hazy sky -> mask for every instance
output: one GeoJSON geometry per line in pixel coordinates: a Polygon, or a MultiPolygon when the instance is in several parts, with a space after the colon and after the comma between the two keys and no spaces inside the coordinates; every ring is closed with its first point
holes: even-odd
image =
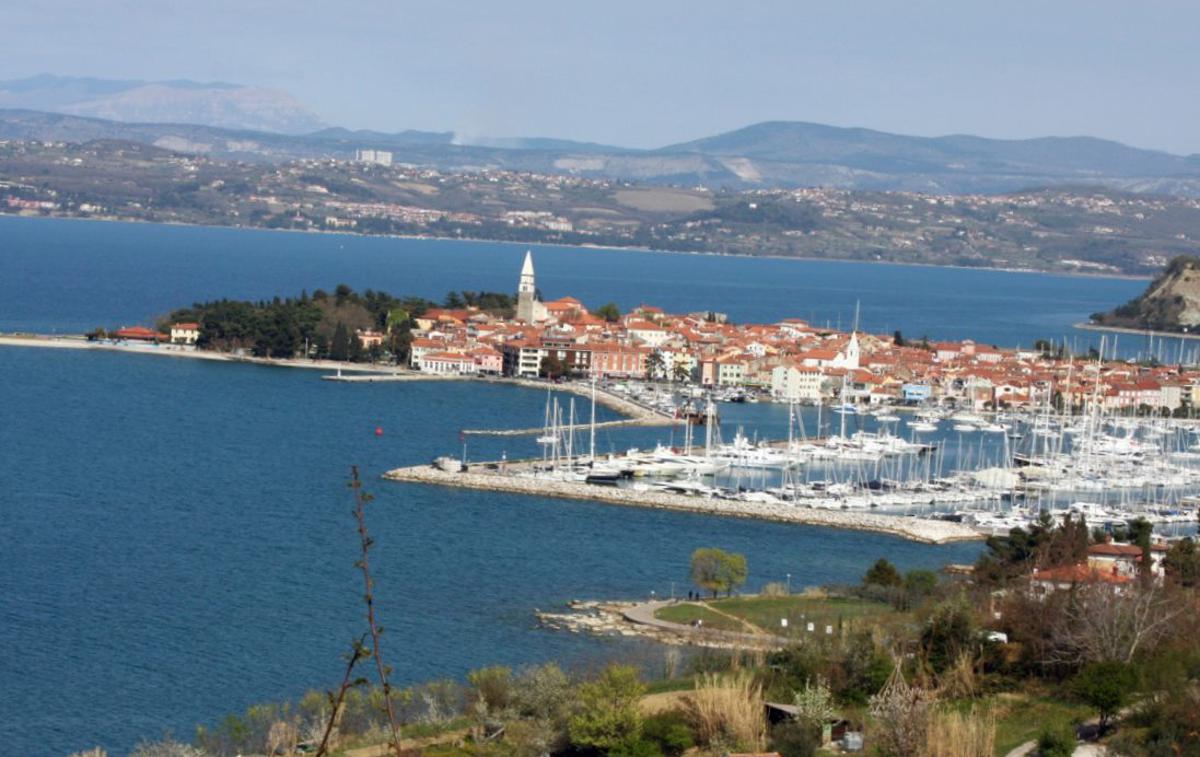
{"type": "Polygon", "coordinates": [[[770,119],[804,120],[925,135],[968,133],[997,137],[1088,134],[1181,153],[1200,152],[1200,2],[1187,1],[1005,0],[766,2],[555,1],[426,2],[215,0],[39,0],[7,3],[0,15],[0,79],[47,73],[127,78],[221,80],[287,90],[332,124],[391,131],[412,128],[495,136],[553,136],[641,147],[659,146],[770,119]]]}

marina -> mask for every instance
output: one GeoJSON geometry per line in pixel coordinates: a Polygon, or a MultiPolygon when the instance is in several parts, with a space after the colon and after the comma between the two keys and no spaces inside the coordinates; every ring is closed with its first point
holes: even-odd
{"type": "MultiPolygon", "coordinates": [[[[515,432],[538,435],[541,458],[472,462],[450,456],[438,457],[432,465],[396,468],[383,475],[387,480],[600,501],[610,503],[885,532],[932,543],[971,539],[1034,526],[1042,519],[1082,518],[1091,526],[1113,532],[1135,519],[1145,519],[1162,535],[1189,533],[1195,527],[1200,499],[1200,424],[1191,419],[1113,416],[1095,406],[1087,415],[1055,411],[1050,405],[1033,412],[974,412],[932,407],[860,407],[841,403],[833,412],[787,405],[787,439],[754,439],[738,428],[730,442],[723,442],[717,405],[709,396],[703,413],[684,426],[681,444],[657,442],[651,447],[598,453],[595,433],[603,424],[578,421],[574,399],[566,407],[547,395],[543,427],[515,432]]],[[[607,396],[635,396],[638,406],[666,410],[695,400],[692,392],[665,398],[662,388],[626,382],[608,388],[607,396]]],[[[576,394],[588,391],[589,383],[575,382],[576,394]]]]}

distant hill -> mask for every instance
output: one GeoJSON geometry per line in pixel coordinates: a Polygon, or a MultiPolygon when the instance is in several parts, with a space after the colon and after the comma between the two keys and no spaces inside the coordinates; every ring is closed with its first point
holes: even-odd
{"type": "Polygon", "coordinates": [[[862,128],[843,128],[803,122],[765,122],[715,136],[661,148],[662,153],[692,152],[708,155],[733,156],[787,163],[826,163],[885,173],[906,172],[1035,172],[1053,174],[1098,174],[1116,176],[1166,176],[1180,174],[1200,174],[1200,160],[1126,146],[1120,143],[1088,137],[1053,137],[1019,140],[1001,140],[962,135],[935,137],[904,136],[862,128]]]}
{"type": "Polygon", "coordinates": [[[41,75],[19,80],[0,81],[0,107],[35,110],[98,118],[120,122],[193,124],[235,129],[256,130],[289,134],[307,133],[322,127],[320,119],[293,97],[283,92],[220,82],[118,80],[41,75]]]}
{"type": "Polygon", "coordinates": [[[1161,273],[1152,281],[1143,294],[1131,301],[1107,313],[1093,314],[1092,319],[1093,323],[1106,326],[1163,331],[1186,332],[1195,331],[1200,325],[1200,257],[1187,255],[1174,258],[1161,273]]]}
{"type": "MultiPolygon", "coordinates": [[[[54,83],[28,81],[0,83],[0,139],[27,139],[81,143],[95,139],[120,139],[225,159],[274,162],[310,158],[351,159],[358,148],[392,150],[395,162],[447,170],[507,169],[659,184],[735,189],[812,187],[942,194],[993,194],[1056,186],[1105,187],[1124,191],[1200,197],[1200,156],[1179,156],[1088,137],[997,140],[971,136],[917,137],[799,122],[767,122],[711,137],[648,151],[550,138],[497,138],[464,136],[450,131],[433,132],[409,130],[394,133],[315,127],[305,133],[283,133],[283,126],[213,126],[203,119],[191,124],[153,118],[133,123],[114,118],[78,117],[60,112],[83,107],[61,103],[89,92],[93,103],[147,92],[145,83],[52,78],[54,83]],[[37,108],[1,109],[12,100],[44,103],[37,108]]],[[[248,90],[233,84],[167,83],[178,96],[231,97],[248,90]]]]}

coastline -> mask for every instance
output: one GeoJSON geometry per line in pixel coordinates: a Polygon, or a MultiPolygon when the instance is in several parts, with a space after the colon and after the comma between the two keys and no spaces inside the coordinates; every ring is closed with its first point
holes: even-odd
{"type": "Polygon", "coordinates": [[[1199,340],[1200,333],[1171,332],[1167,331],[1137,329],[1126,327],[1112,326],[1090,323],[1076,323],[1072,328],[1089,331],[1106,332],[1147,337],[1158,337],[1199,340]]]}
{"type": "MultiPolygon", "coordinates": [[[[333,361],[239,356],[172,345],[115,344],[110,342],[91,342],[81,335],[67,335],[57,336],[0,332],[0,347],[92,350],[137,355],[204,360],[273,367],[318,370],[332,373],[321,378],[342,383],[372,383],[418,381],[466,381],[514,386],[530,389],[568,392],[587,398],[591,396],[591,386],[574,382],[555,383],[524,378],[460,375],[434,375],[401,367],[333,361]]],[[[680,423],[678,419],[596,387],[595,394],[596,402],[626,416],[623,425],[669,425],[680,423]]]]}
{"type": "Polygon", "coordinates": [[[1123,273],[1096,273],[1080,271],[1063,271],[1022,267],[972,266],[906,261],[782,255],[758,255],[703,251],[683,251],[656,249],[633,245],[619,246],[585,243],[576,244],[548,241],[517,241],[490,239],[483,237],[442,236],[430,234],[365,234],[360,232],[318,229],[275,229],[253,226],[154,220],[114,217],[88,217],[68,215],[24,215],[0,210],[0,218],[44,219],[87,222],[139,224],[228,230],[345,236],[368,239],[372,238],[426,241],[450,241],[475,244],[497,244],[529,248],[559,248],[577,250],[599,250],[615,252],[631,252],[675,256],[701,256],[786,261],[905,266],[910,267],[1055,276],[1072,278],[1150,281],[1154,276],[1123,273]]]}

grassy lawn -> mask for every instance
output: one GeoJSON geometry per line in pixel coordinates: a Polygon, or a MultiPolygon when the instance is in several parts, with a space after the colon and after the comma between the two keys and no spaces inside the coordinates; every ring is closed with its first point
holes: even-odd
{"type": "Polygon", "coordinates": [[[741,632],[749,631],[744,626],[736,621],[714,612],[703,605],[687,603],[681,603],[660,608],[655,615],[658,619],[687,625],[691,625],[695,620],[701,620],[704,628],[741,632]]]}
{"type": "Polygon", "coordinates": [[[1042,696],[1010,695],[1001,695],[994,700],[997,707],[997,725],[995,753],[1002,756],[1026,741],[1035,740],[1044,727],[1059,724],[1070,724],[1092,717],[1095,713],[1086,706],[1064,702],[1042,696]]]}
{"type": "Polygon", "coordinates": [[[680,604],[661,609],[656,616],[664,620],[688,624],[697,619],[703,620],[705,627],[739,631],[747,630],[721,613],[742,619],[767,632],[784,635],[798,635],[806,632],[806,623],[814,622],[817,633],[823,633],[827,624],[837,629],[842,623],[866,620],[873,624],[888,625],[907,622],[909,615],[895,611],[887,604],[854,598],[816,598],[795,595],[783,597],[739,597],[715,600],[704,604],[680,604]],[[781,619],[789,620],[786,632],[781,624],[781,619]]]}

